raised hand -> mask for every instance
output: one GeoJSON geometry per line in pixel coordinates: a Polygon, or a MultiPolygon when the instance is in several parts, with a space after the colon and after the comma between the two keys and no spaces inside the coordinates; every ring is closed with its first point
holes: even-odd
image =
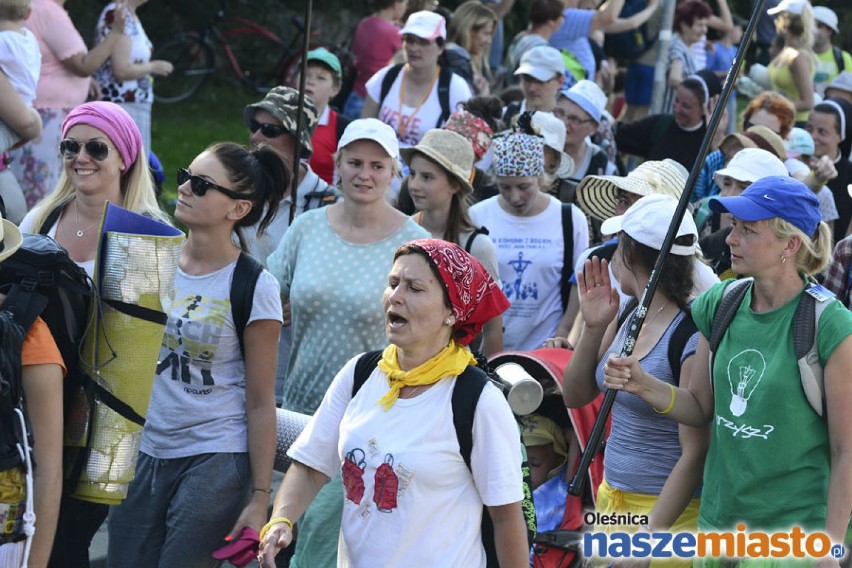
{"type": "Polygon", "coordinates": [[[580,308],[586,326],[591,328],[600,327],[606,327],[617,315],[619,304],[619,296],[617,290],[612,287],[607,262],[595,257],[586,260],[583,271],[577,273],[577,277],[580,308]]]}

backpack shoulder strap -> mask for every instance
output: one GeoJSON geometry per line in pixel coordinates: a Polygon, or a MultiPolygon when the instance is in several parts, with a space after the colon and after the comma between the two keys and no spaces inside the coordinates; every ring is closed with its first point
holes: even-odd
{"type": "Polygon", "coordinates": [[[230,298],[232,315],[239,342],[241,355],[245,360],[244,331],[251,313],[256,285],[263,268],[262,264],[249,254],[245,252],[241,252],[236,265],[232,279],[230,291],[230,298]]]}
{"type": "Polygon", "coordinates": [[[465,252],[471,253],[472,245],[477,235],[481,234],[488,235],[489,233],[488,229],[484,227],[478,227],[473,231],[466,241],[464,248],[465,252]]]}
{"type": "Polygon", "coordinates": [[[837,46],[832,46],[834,57],[839,73],[845,71],[845,64],[842,50],[837,46]]]}
{"type": "Polygon", "coordinates": [[[750,278],[746,279],[740,279],[726,285],[722,298],[717,308],[711,327],[711,331],[709,340],[711,355],[717,350],[721,341],[752,282],[750,278]]]}
{"type": "MultiPolygon", "coordinates": [[[[726,285],[723,295],[715,314],[711,326],[709,342],[709,367],[710,375],[712,378],[715,356],[715,352],[717,351],[722,339],[736,312],[743,300],[748,289],[752,283],[752,279],[748,278],[735,281],[726,285]]],[[[712,388],[713,382],[711,379],[710,383],[712,388]]]]}
{"type": "Polygon", "coordinates": [[[567,308],[571,285],[569,280],[574,268],[573,263],[573,250],[574,246],[573,231],[572,204],[564,203],[561,206],[562,227],[564,248],[563,259],[563,267],[560,282],[560,288],[563,313],[567,308]]]}
{"type": "Polygon", "coordinates": [[[402,69],[404,64],[396,64],[389,69],[382,80],[380,94],[380,98],[378,102],[380,106],[388,94],[394,82],[402,69]]]}
{"type": "Polygon", "coordinates": [[[43,223],[38,229],[38,234],[47,235],[52,227],[56,224],[67,202],[65,202],[55,207],[48,215],[43,223]]]}
{"type": "Polygon", "coordinates": [[[452,70],[448,67],[441,67],[440,69],[438,83],[438,96],[441,109],[441,114],[435,128],[439,128],[444,124],[451,114],[450,101],[450,85],[453,74],[452,70]]]}
{"type": "Polygon", "coordinates": [[[831,303],[830,301],[818,301],[806,290],[802,296],[794,314],[793,323],[793,333],[794,351],[799,369],[801,382],[804,393],[810,405],[817,414],[824,418],[826,409],[824,383],[824,370],[820,362],[817,342],[818,336],[819,320],[825,310],[831,303]]]}
{"type": "Polygon", "coordinates": [[[382,357],[383,350],[377,350],[364,353],[356,363],[354,371],[354,381],[352,391],[352,397],[354,397],[369,377],[378,364],[382,357]]]}
{"type": "Polygon", "coordinates": [[[599,150],[593,154],[586,172],[586,175],[604,175],[606,172],[607,164],[609,159],[605,151],[599,150]]]}
{"type": "Polygon", "coordinates": [[[618,316],[617,323],[617,327],[619,330],[625,322],[633,311],[639,304],[639,299],[633,297],[627,303],[624,308],[618,316]]]}
{"type": "Polygon", "coordinates": [[[42,313],[47,306],[49,298],[35,290],[27,290],[19,284],[14,284],[4,288],[4,293],[6,297],[0,308],[8,311],[16,323],[21,326],[25,333],[28,332],[38,316],[42,313]]]}
{"type": "Polygon", "coordinates": [[[451,398],[452,403],[453,421],[460,449],[460,453],[468,468],[471,469],[471,457],[473,440],[472,433],[474,415],[477,403],[482,391],[489,379],[484,371],[473,365],[469,365],[458,377],[451,398]]]}
{"type": "Polygon", "coordinates": [[[691,313],[687,312],[682,320],[677,325],[671,336],[668,347],[668,360],[673,375],[675,386],[680,386],[681,362],[681,358],[687,343],[693,334],[697,332],[697,327],[692,317],[691,313]]]}

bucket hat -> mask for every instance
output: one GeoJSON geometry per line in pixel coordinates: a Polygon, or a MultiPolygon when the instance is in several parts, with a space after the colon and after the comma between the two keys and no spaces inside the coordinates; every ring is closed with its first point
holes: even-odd
{"type": "Polygon", "coordinates": [[[458,133],[444,129],[430,129],[423,137],[417,146],[401,149],[400,152],[405,162],[410,165],[411,160],[415,154],[419,153],[424,155],[441,166],[451,176],[461,184],[463,193],[468,194],[474,192],[471,183],[475,157],[471,143],[458,133]]]}

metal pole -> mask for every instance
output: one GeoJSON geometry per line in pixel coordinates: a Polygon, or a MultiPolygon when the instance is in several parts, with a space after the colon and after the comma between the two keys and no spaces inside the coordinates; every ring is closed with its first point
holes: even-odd
{"type": "Polygon", "coordinates": [[[658,49],[653,85],[651,104],[651,114],[657,114],[661,113],[667,79],[668,59],[668,54],[673,34],[673,22],[675,9],[677,0],[666,0],[663,9],[663,18],[659,34],[658,49]]]}
{"type": "Polygon", "coordinates": [[[296,213],[297,203],[298,199],[297,192],[300,180],[300,160],[301,148],[300,137],[302,130],[307,126],[303,124],[303,116],[306,82],[307,60],[307,55],[310,48],[310,44],[312,9],[312,0],[307,0],[304,19],[304,39],[302,49],[302,56],[300,70],[299,95],[297,109],[295,138],[293,162],[293,172],[291,188],[291,201],[289,215],[289,223],[292,224],[296,213]]]}
{"type": "MultiPolygon", "coordinates": [[[[712,115],[704,138],[680,199],[661,249],[656,263],[650,275],[649,281],[643,293],[637,313],[621,351],[621,357],[629,356],[632,352],[657,286],[663,268],[668,257],[682,219],[687,210],[691,195],[713,138],[735,82],[737,73],[740,68],[767,0],[758,0],[752,14],[735,58],[728,72],[723,90],[712,115]]],[[[603,402],[576,473],[569,487],[569,493],[576,496],[582,493],[588,469],[603,440],[606,423],[613,405],[617,390],[607,389],[603,402]]]]}

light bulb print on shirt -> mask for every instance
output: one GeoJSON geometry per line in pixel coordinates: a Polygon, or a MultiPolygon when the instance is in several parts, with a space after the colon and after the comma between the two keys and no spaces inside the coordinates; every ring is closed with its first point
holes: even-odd
{"type": "Polygon", "coordinates": [[[743,415],[746,411],[749,400],[762,379],[766,368],[766,360],[758,350],[748,349],[739,353],[728,362],[727,373],[732,396],[730,407],[732,414],[738,417],[743,415]]]}

